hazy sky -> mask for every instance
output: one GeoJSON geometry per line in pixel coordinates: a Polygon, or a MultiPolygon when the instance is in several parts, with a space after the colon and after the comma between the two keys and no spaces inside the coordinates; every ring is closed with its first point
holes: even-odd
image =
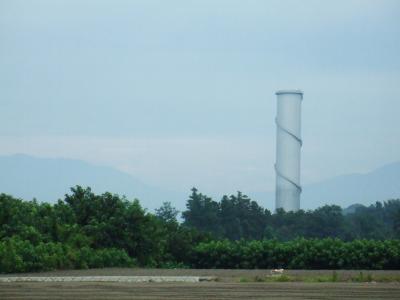
{"type": "Polygon", "coordinates": [[[272,190],[274,185],[275,135],[276,89],[299,88],[304,91],[303,114],[302,183],[310,183],[341,174],[367,171],[400,158],[400,1],[281,1],[252,0],[110,1],[32,1],[0,0],[0,154],[24,153],[38,156],[74,158],[119,168],[150,184],[175,190],[188,190],[192,185],[207,193],[230,193],[240,189],[245,192],[272,190]]]}

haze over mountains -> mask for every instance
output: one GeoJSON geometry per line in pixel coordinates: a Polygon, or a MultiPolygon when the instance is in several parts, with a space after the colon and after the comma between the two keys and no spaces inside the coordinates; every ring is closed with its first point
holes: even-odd
{"type": "Polygon", "coordinates": [[[400,162],[395,162],[381,167],[365,174],[349,174],[340,176],[324,181],[310,185],[304,186],[302,197],[302,209],[312,208],[326,204],[337,204],[344,208],[355,203],[367,205],[371,204],[377,201],[382,201],[395,198],[400,198],[400,162]]]}
{"type": "MultiPolygon", "coordinates": [[[[36,198],[40,201],[54,202],[69,192],[69,188],[76,185],[90,186],[94,192],[101,193],[107,191],[126,196],[130,199],[139,198],[143,207],[152,210],[160,206],[163,201],[170,201],[180,210],[184,209],[190,190],[174,192],[147,185],[131,175],[109,167],[92,165],[83,161],[68,159],[53,159],[32,157],[27,155],[18,154],[9,156],[0,156],[0,193],[5,193],[28,200],[36,198]]],[[[336,204],[345,208],[356,203],[368,205],[377,201],[382,201],[394,198],[400,198],[400,161],[382,167],[365,174],[350,174],[337,177],[317,183],[304,186],[301,201],[301,209],[312,209],[327,204],[336,204]]],[[[274,209],[274,192],[262,193],[255,191],[242,191],[267,209],[274,209]]],[[[236,191],[226,191],[227,195],[236,191]]],[[[213,200],[220,200],[218,197],[213,200]]]]}
{"type": "Polygon", "coordinates": [[[136,198],[140,199],[142,206],[149,209],[153,209],[159,207],[163,201],[177,202],[175,199],[183,198],[181,201],[184,202],[184,196],[179,194],[149,186],[136,179],[130,175],[110,167],[92,165],[86,162],[80,160],[39,158],[20,154],[10,156],[0,156],[0,193],[6,193],[28,200],[35,198],[39,201],[55,202],[69,192],[71,187],[78,185],[91,187],[94,192],[98,193],[109,192],[127,196],[130,199],[136,198]]]}

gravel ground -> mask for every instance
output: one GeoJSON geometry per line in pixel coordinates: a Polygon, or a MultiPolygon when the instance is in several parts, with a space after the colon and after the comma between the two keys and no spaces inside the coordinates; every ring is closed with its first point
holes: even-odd
{"type": "MultiPolygon", "coordinates": [[[[32,277],[39,276],[37,277],[72,276],[210,276],[217,277],[220,281],[227,282],[236,282],[241,278],[262,277],[270,274],[270,270],[248,270],[214,269],[152,269],[130,268],[106,268],[104,269],[72,270],[65,270],[45,272],[35,273],[5,274],[1,274],[0,277],[8,277],[17,276],[32,277]]],[[[358,275],[361,271],[365,275],[370,274],[378,276],[400,276],[400,270],[392,270],[388,271],[378,270],[336,270],[337,276],[344,279],[358,275]]],[[[296,277],[317,276],[332,275],[333,271],[331,270],[285,270],[283,274],[296,277]]]]}

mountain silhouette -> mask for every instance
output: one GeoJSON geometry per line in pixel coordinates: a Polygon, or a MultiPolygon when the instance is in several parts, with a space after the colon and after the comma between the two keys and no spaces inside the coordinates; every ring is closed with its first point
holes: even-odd
{"type": "MultiPolygon", "coordinates": [[[[70,159],[56,158],[39,158],[21,154],[6,156],[0,156],[0,193],[6,193],[27,200],[35,198],[39,201],[55,202],[69,192],[71,187],[78,185],[91,187],[94,192],[102,193],[107,191],[121,195],[125,195],[130,199],[138,198],[144,208],[152,210],[161,206],[162,202],[169,201],[180,210],[185,209],[185,203],[190,191],[175,192],[148,185],[126,173],[110,167],[93,165],[83,161],[70,159]]],[[[345,208],[354,204],[369,205],[377,201],[400,198],[400,161],[384,166],[365,174],[349,174],[336,177],[313,184],[303,186],[303,192],[301,196],[301,209],[313,209],[328,204],[335,204],[345,208]]],[[[248,196],[270,210],[274,210],[274,192],[263,192],[243,191],[248,196]]],[[[214,200],[219,201],[216,197],[214,200]]]]}
{"type": "Polygon", "coordinates": [[[147,185],[136,179],[129,174],[120,171],[110,167],[93,165],[83,161],[70,159],[56,158],[39,158],[21,154],[7,156],[0,156],[0,193],[6,193],[27,200],[35,198],[39,201],[55,202],[69,192],[71,187],[78,185],[85,187],[89,185],[95,193],[109,192],[127,196],[128,199],[138,198],[143,207],[149,209],[160,207],[163,201],[168,201],[184,205],[185,195],[165,190],[147,185]]]}

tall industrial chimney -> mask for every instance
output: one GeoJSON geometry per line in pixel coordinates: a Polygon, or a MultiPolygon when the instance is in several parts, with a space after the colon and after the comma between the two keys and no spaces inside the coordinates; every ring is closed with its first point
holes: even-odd
{"type": "Polygon", "coordinates": [[[302,190],[300,184],[300,152],[302,144],[301,135],[301,104],[303,97],[303,92],[299,90],[281,90],[276,92],[277,98],[277,116],[275,120],[277,127],[276,152],[276,162],[275,166],[276,176],[276,209],[282,208],[286,211],[296,211],[300,209],[300,194],[302,190]]]}

